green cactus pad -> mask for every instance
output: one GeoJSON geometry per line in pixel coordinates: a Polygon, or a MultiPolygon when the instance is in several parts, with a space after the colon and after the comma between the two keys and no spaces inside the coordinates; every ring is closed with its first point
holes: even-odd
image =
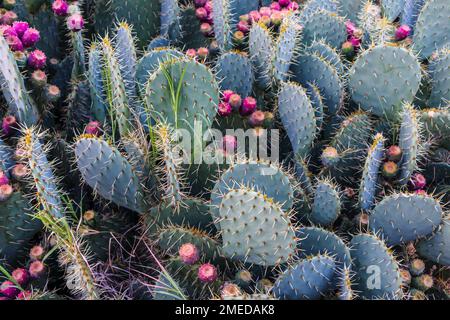
{"type": "Polygon", "coordinates": [[[281,274],[277,280],[273,288],[274,295],[279,299],[288,300],[315,300],[319,299],[333,289],[332,283],[334,279],[336,266],[333,258],[326,255],[318,255],[302,260],[301,260],[281,274]]]}
{"type": "Polygon", "coordinates": [[[323,181],[317,182],[312,209],[309,219],[312,223],[319,225],[326,226],[332,225],[339,216],[341,211],[341,205],[340,196],[336,186],[335,186],[329,181],[323,181]]]}
{"type": "Polygon", "coordinates": [[[197,18],[195,13],[196,11],[194,7],[190,6],[187,6],[179,11],[178,23],[174,23],[169,30],[169,39],[180,47],[190,49],[188,48],[193,48],[208,47],[209,43],[209,39],[203,35],[200,29],[201,23],[197,18]]]}
{"type": "Polygon", "coordinates": [[[420,122],[423,127],[423,133],[426,139],[432,138],[439,142],[444,148],[450,149],[450,110],[442,109],[425,109],[420,112],[418,116],[420,122]]]}
{"type": "Polygon", "coordinates": [[[265,25],[256,23],[254,23],[250,30],[248,43],[250,56],[255,72],[255,78],[256,82],[261,89],[265,89],[270,88],[272,84],[273,68],[273,59],[272,55],[273,45],[273,40],[270,32],[265,25]]]}
{"type": "Polygon", "coordinates": [[[350,244],[353,263],[352,269],[355,273],[354,290],[357,291],[362,299],[377,299],[384,298],[395,299],[399,297],[401,291],[402,281],[399,266],[395,258],[387,247],[383,241],[372,235],[368,234],[361,234],[353,237],[350,244]]]}
{"type": "Polygon", "coordinates": [[[448,219],[444,219],[438,231],[431,236],[427,239],[421,240],[416,247],[418,252],[421,256],[426,258],[432,261],[446,266],[450,266],[450,220],[448,219]]]}
{"type": "Polygon", "coordinates": [[[275,266],[289,261],[294,257],[296,250],[296,239],[294,230],[289,215],[282,210],[280,204],[274,202],[274,200],[263,194],[247,188],[233,189],[224,196],[220,205],[220,219],[219,223],[222,231],[223,247],[223,254],[230,259],[263,266],[275,266]]]}
{"type": "Polygon", "coordinates": [[[413,49],[418,52],[419,56],[424,59],[430,57],[433,52],[450,44],[450,25],[448,22],[450,19],[450,7],[447,0],[430,0],[425,3],[420,12],[415,27],[413,39],[413,49]]]}
{"type": "Polygon", "coordinates": [[[309,46],[304,49],[306,53],[310,54],[314,54],[321,57],[327,61],[333,66],[335,67],[340,76],[342,76],[346,73],[345,67],[338,52],[337,53],[336,49],[327,44],[324,40],[315,40],[309,46]]]}
{"type": "Polygon", "coordinates": [[[307,1],[301,11],[299,16],[300,20],[307,20],[311,15],[317,11],[321,10],[326,11],[332,13],[338,13],[339,7],[339,1],[335,0],[309,0],[311,1],[307,1]]]}
{"type": "Polygon", "coordinates": [[[297,84],[292,82],[281,84],[281,88],[278,95],[278,109],[281,120],[291,142],[294,153],[302,157],[306,157],[310,152],[312,144],[315,138],[316,130],[316,121],[313,108],[310,101],[303,88],[297,84]]]}
{"type": "Polygon", "coordinates": [[[29,242],[40,229],[41,231],[42,225],[39,220],[33,218],[31,215],[32,204],[19,192],[15,192],[5,201],[0,203],[0,259],[4,259],[9,264],[16,264],[17,260],[26,256],[26,251],[29,246],[29,242]]]}
{"type": "Polygon", "coordinates": [[[309,15],[309,16],[306,20],[301,22],[303,26],[302,34],[303,36],[303,43],[308,46],[315,40],[321,39],[334,48],[340,48],[347,39],[345,20],[336,14],[323,10],[318,10],[309,15]]]}
{"type": "Polygon", "coordinates": [[[362,0],[339,0],[340,8],[340,13],[345,17],[353,22],[357,22],[358,20],[358,15],[361,11],[362,5],[363,7],[364,1],[362,0]]]}
{"type": "Polygon", "coordinates": [[[75,144],[75,152],[78,169],[79,169],[85,182],[97,193],[104,198],[113,202],[118,205],[140,213],[146,212],[146,207],[143,194],[140,183],[129,162],[122,156],[118,150],[112,147],[105,141],[92,137],[85,137],[81,136],[75,144]]]}
{"type": "Polygon", "coordinates": [[[386,197],[377,204],[370,215],[369,224],[371,229],[381,234],[389,245],[396,245],[413,241],[431,234],[438,226],[442,220],[443,211],[439,201],[430,196],[426,196],[415,194],[407,194],[399,193],[386,197]]]}
{"type": "Polygon", "coordinates": [[[400,163],[400,177],[399,182],[403,185],[407,184],[412,174],[418,168],[419,147],[421,142],[420,129],[416,113],[417,113],[411,105],[405,105],[403,110],[399,138],[399,146],[402,151],[402,157],[400,163]]]}
{"type": "Polygon", "coordinates": [[[444,107],[449,104],[450,98],[450,72],[449,74],[450,66],[450,49],[443,49],[437,53],[437,56],[433,58],[430,62],[429,66],[429,70],[431,81],[431,85],[432,87],[430,96],[428,100],[428,104],[433,107],[444,107]]]}
{"type": "Polygon", "coordinates": [[[219,57],[216,63],[217,72],[216,76],[222,90],[231,90],[243,97],[251,96],[252,87],[254,80],[254,75],[251,63],[244,52],[226,52],[219,57]]]}
{"type": "Polygon", "coordinates": [[[231,49],[232,43],[232,14],[230,1],[226,0],[211,0],[212,8],[212,13],[214,34],[218,45],[221,50],[227,50],[231,49]]]}
{"type": "Polygon", "coordinates": [[[386,117],[390,120],[399,120],[403,103],[408,103],[413,101],[415,95],[418,91],[421,79],[421,68],[417,59],[411,52],[404,48],[385,45],[379,45],[363,52],[356,61],[349,72],[349,87],[353,101],[359,104],[361,108],[374,114],[380,117],[386,117]]]}
{"type": "Polygon", "coordinates": [[[402,11],[404,4],[405,0],[382,0],[381,3],[384,15],[390,22],[392,22],[399,16],[402,11]]]}
{"type": "Polygon", "coordinates": [[[325,59],[315,54],[303,55],[299,56],[292,68],[293,76],[293,80],[301,84],[306,86],[308,82],[315,84],[320,91],[324,100],[324,103],[327,107],[327,114],[332,115],[336,114],[339,110],[342,104],[343,96],[343,85],[336,69],[325,59]]]}
{"type": "Polygon", "coordinates": [[[352,262],[350,250],[341,238],[340,238],[334,233],[318,227],[303,227],[298,230],[296,234],[299,239],[297,246],[300,251],[300,257],[306,257],[321,254],[327,254],[333,257],[338,268],[350,267],[352,262]]]}

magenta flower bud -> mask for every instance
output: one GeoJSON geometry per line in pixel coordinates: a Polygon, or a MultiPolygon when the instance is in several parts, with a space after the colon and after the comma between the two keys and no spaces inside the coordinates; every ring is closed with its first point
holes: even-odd
{"type": "Polygon", "coordinates": [[[189,49],[186,51],[186,55],[191,58],[195,58],[197,54],[197,53],[196,49],[189,49]]]}
{"type": "Polygon", "coordinates": [[[229,102],[230,97],[235,93],[231,90],[225,90],[224,92],[223,90],[222,97],[222,101],[225,102],[229,102]]]}
{"type": "Polygon", "coordinates": [[[349,41],[347,41],[342,44],[342,51],[345,55],[350,56],[352,56],[354,53],[354,49],[353,44],[349,41]]]}
{"type": "Polygon", "coordinates": [[[254,10],[249,13],[249,18],[251,22],[258,22],[260,20],[261,16],[259,12],[254,10]]]}
{"type": "Polygon", "coordinates": [[[68,29],[72,31],[77,32],[83,29],[84,25],[84,20],[81,14],[77,13],[75,13],[73,14],[67,18],[67,25],[68,29]]]}
{"type": "Polygon", "coordinates": [[[179,249],[179,255],[182,262],[189,265],[195,264],[199,259],[199,252],[196,246],[190,243],[184,243],[179,249]]]}
{"type": "Polygon", "coordinates": [[[201,31],[203,35],[208,36],[212,33],[213,29],[211,25],[212,24],[210,24],[206,22],[205,22],[200,25],[200,31],[201,31]]]}
{"type": "Polygon", "coordinates": [[[68,13],[69,7],[67,2],[63,0],[55,0],[52,5],[52,9],[55,14],[59,16],[66,16],[68,13]]]}
{"type": "Polygon", "coordinates": [[[361,43],[361,39],[357,38],[356,38],[352,36],[349,41],[350,41],[350,42],[353,46],[353,47],[357,48],[360,47],[361,43]]]}
{"type": "Polygon", "coordinates": [[[291,0],[279,0],[278,2],[281,7],[287,7],[291,2],[291,0]]]}
{"type": "Polygon", "coordinates": [[[208,17],[208,13],[205,8],[201,7],[199,8],[197,8],[195,14],[196,12],[196,17],[201,20],[203,20],[207,18],[208,17]]]}
{"type": "Polygon", "coordinates": [[[46,64],[47,57],[43,51],[37,49],[35,50],[29,54],[28,59],[27,61],[29,66],[34,69],[39,69],[43,68],[46,64]]]}
{"type": "Polygon", "coordinates": [[[261,7],[259,10],[259,12],[261,16],[265,16],[270,17],[271,13],[272,13],[270,7],[261,7]]]}
{"type": "Polygon", "coordinates": [[[203,7],[207,2],[207,0],[194,0],[194,3],[196,7],[203,7]]]}
{"type": "Polygon", "coordinates": [[[198,56],[203,59],[206,59],[209,54],[209,50],[208,49],[204,47],[200,47],[199,49],[198,47],[197,54],[198,56]]]}
{"type": "Polygon", "coordinates": [[[257,102],[255,98],[251,97],[248,97],[243,100],[240,110],[239,108],[239,111],[242,116],[247,116],[251,114],[256,110],[257,106],[257,102]]]}
{"type": "Polygon", "coordinates": [[[257,110],[251,114],[248,120],[249,125],[253,127],[259,127],[263,125],[265,118],[265,114],[263,111],[257,110]]]}
{"type": "Polygon", "coordinates": [[[22,37],[24,33],[28,30],[29,26],[30,25],[26,22],[22,21],[17,21],[13,23],[12,27],[15,31],[19,37],[22,37]]]}
{"type": "Polygon", "coordinates": [[[2,121],[2,130],[4,135],[9,136],[12,132],[17,126],[17,122],[15,117],[11,115],[4,117],[2,121]]]}
{"type": "Polygon", "coordinates": [[[208,13],[208,14],[212,13],[212,1],[207,1],[203,7],[205,8],[208,13]]]}
{"type": "Polygon", "coordinates": [[[422,174],[416,173],[411,178],[410,183],[411,181],[411,185],[415,190],[419,189],[423,189],[426,185],[426,180],[424,176],[422,174]]]}
{"type": "Polygon", "coordinates": [[[400,41],[408,37],[411,31],[411,28],[407,25],[402,25],[396,30],[395,34],[396,40],[400,41]]]}
{"type": "Polygon", "coordinates": [[[233,109],[233,110],[238,111],[242,104],[242,99],[240,95],[238,94],[232,94],[229,98],[229,103],[233,109]]]}
{"type": "Polygon", "coordinates": [[[19,290],[12,281],[4,281],[0,286],[0,293],[5,296],[9,298],[14,298],[19,294],[19,290]]]}
{"type": "Polygon", "coordinates": [[[198,271],[198,277],[201,282],[209,283],[215,281],[217,278],[217,270],[212,264],[208,263],[201,265],[198,271]]]}
{"type": "Polygon", "coordinates": [[[86,126],[85,131],[87,134],[91,134],[96,136],[100,136],[101,132],[101,123],[97,121],[90,121],[86,126]]]}
{"type": "Polygon", "coordinates": [[[13,168],[11,172],[11,174],[14,179],[18,181],[21,181],[24,177],[28,175],[29,171],[27,167],[23,164],[16,164],[13,168]]]}
{"type": "Polygon", "coordinates": [[[250,31],[250,27],[248,23],[245,21],[239,21],[239,23],[237,25],[237,29],[245,34],[249,32],[250,31]]]}
{"type": "Polygon", "coordinates": [[[26,285],[29,279],[28,271],[26,269],[22,268],[18,268],[14,270],[11,275],[17,282],[22,287],[26,285]]]}
{"type": "Polygon", "coordinates": [[[23,45],[26,47],[30,47],[36,44],[40,39],[40,35],[39,31],[34,28],[28,28],[24,33],[21,39],[22,39],[23,45]]]}
{"type": "Polygon", "coordinates": [[[7,184],[3,184],[5,185],[0,185],[0,202],[6,201],[13,193],[13,189],[11,185],[7,184]]]}
{"type": "Polygon", "coordinates": [[[297,2],[292,2],[286,7],[290,10],[295,11],[299,9],[299,6],[297,2]]]}
{"type": "Polygon", "coordinates": [[[270,26],[271,22],[271,18],[267,16],[262,16],[259,21],[259,23],[261,23],[267,26],[270,26]]]}
{"type": "Polygon", "coordinates": [[[14,30],[16,29],[10,26],[7,26],[3,31],[3,36],[6,37],[10,36],[19,37],[19,35],[18,35],[16,30],[14,30]]]}
{"type": "Polygon", "coordinates": [[[10,25],[12,25],[14,21],[16,21],[18,17],[16,13],[12,11],[6,11],[1,18],[1,19],[0,23],[10,25]]]}
{"type": "Polygon", "coordinates": [[[45,252],[43,247],[39,245],[35,245],[30,251],[30,259],[33,260],[37,260],[42,258],[45,252]]]}
{"type": "Polygon", "coordinates": [[[0,170],[0,187],[1,185],[5,185],[9,184],[9,180],[5,173],[4,172],[0,170]]]}
{"type": "Polygon", "coordinates": [[[355,25],[349,20],[348,19],[345,23],[346,27],[346,29],[348,36],[353,36],[354,31],[357,29],[355,25]]]}
{"type": "Polygon", "coordinates": [[[400,160],[402,156],[402,151],[400,147],[396,145],[391,145],[387,150],[386,155],[388,159],[388,160],[393,161],[400,161],[400,160]]]}
{"type": "Polygon", "coordinates": [[[12,51],[22,51],[24,50],[24,46],[21,40],[16,36],[7,36],[6,38],[6,42],[7,42],[9,46],[12,51]]]}
{"type": "Polygon", "coordinates": [[[272,10],[279,11],[281,10],[281,7],[279,3],[277,2],[272,2],[270,6],[271,11],[272,10]]]}
{"type": "Polygon", "coordinates": [[[223,117],[225,117],[229,116],[232,112],[232,108],[230,104],[226,102],[220,102],[218,108],[218,114],[223,117]]]}
{"type": "Polygon", "coordinates": [[[423,196],[426,196],[427,195],[426,191],[422,189],[417,189],[419,190],[415,190],[415,194],[423,196]]]}
{"type": "Polygon", "coordinates": [[[235,136],[229,135],[225,135],[222,140],[222,145],[223,151],[225,151],[227,153],[233,153],[236,151],[237,147],[237,139],[235,136]]]}

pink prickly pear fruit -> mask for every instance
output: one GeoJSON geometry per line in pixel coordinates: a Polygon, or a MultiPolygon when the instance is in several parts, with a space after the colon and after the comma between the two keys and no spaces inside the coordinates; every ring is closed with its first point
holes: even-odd
{"type": "Polygon", "coordinates": [[[6,39],[6,41],[12,51],[19,51],[19,52],[24,50],[24,46],[21,40],[16,36],[7,36],[6,39]]]}
{"type": "Polygon", "coordinates": [[[23,287],[24,286],[28,283],[29,277],[28,271],[26,269],[22,268],[18,268],[14,270],[11,275],[16,280],[19,285],[23,287]]]}
{"type": "Polygon", "coordinates": [[[425,190],[419,189],[417,190],[415,190],[415,194],[423,196],[427,196],[427,192],[425,190]]]}
{"type": "Polygon", "coordinates": [[[23,44],[26,48],[34,46],[40,39],[40,34],[38,30],[34,28],[28,28],[24,33],[21,39],[23,43],[23,44]]]}
{"type": "Polygon", "coordinates": [[[38,88],[40,88],[44,87],[47,83],[47,76],[45,72],[41,70],[38,69],[33,72],[31,76],[31,81],[34,86],[38,88]]]}
{"type": "Polygon", "coordinates": [[[47,101],[51,103],[54,102],[58,101],[61,96],[61,91],[58,86],[54,85],[48,85],[46,88],[45,94],[47,101]]]}
{"type": "Polygon", "coordinates": [[[409,36],[411,32],[411,28],[407,25],[402,25],[396,29],[395,36],[396,40],[400,41],[403,40],[409,36]]]}
{"type": "Polygon", "coordinates": [[[263,125],[265,118],[265,113],[262,111],[258,110],[254,112],[253,112],[248,119],[248,122],[250,126],[255,127],[259,127],[263,125]]]}
{"type": "Polygon", "coordinates": [[[400,147],[396,145],[391,145],[387,150],[386,155],[389,161],[393,161],[396,162],[400,161],[400,160],[402,156],[402,152],[400,147]]]}
{"type": "Polygon", "coordinates": [[[237,25],[237,29],[245,34],[249,32],[250,31],[250,27],[248,23],[249,22],[243,21],[239,21],[237,25]]]}
{"type": "Polygon", "coordinates": [[[410,181],[411,187],[415,190],[419,189],[423,189],[426,185],[426,180],[425,178],[422,174],[418,173],[417,173],[412,176],[410,181]]]}
{"type": "Polygon", "coordinates": [[[216,280],[218,275],[216,267],[209,263],[205,263],[200,266],[198,270],[198,277],[201,282],[208,283],[212,282],[216,280]]]}
{"type": "Polygon", "coordinates": [[[240,31],[235,31],[233,35],[233,40],[236,45],[240,45],[243,44],[245,37],[245,36],[244,32],[240,31]]]}
{"type": "Polygon", "coordinates": [[[13,23],[12,27],[15,31],[17,34],[17,36],[22,37],[27,30],[28,30],[29,26],[28,22],[22,21],[17,21],[13,23]]]}
{"type": "Polygon", "coordinates": [[[7,200],[13,193],[13,189],[11,185],[9,184],[5,184],[0,186],[0,202],[3,202],[7,200]]]}
{"type": "Polygon", "coordinates": [[[198,8],[197,8],[195,12],[196,16],[198,19],[203,21],[204,20],[208,17],[208,13],[206,9],[204,7],[200,7],[198,8]]]}
{"type": "Polygon", "coordinates": [[[230,98],[234,93],[232,90],[225,90],[224,92],[223,90],[222,97],[222,101],[225,102],[229,102],[230,98]]]}
{"type": "Polygon", "coordinates": [[[280,11],[276,11],[272,13],[271,18],[271,23],[276,26],[277,26],[281,25],[284,15],[280,11]]]}
{"type": "Polygon", "coordinates": [[[5,136],[8,136],[12,134],[15,129],[17,129],[18,123],[17,125],[17,121],[15,117],[11,115],[4,117],[2,121],[2,131],[5,136]]]}
{"type": "Polygon", "coordinates": [[[200,25],[200,29],[201,33],[205,36],[210,36],[213,30],[213,28],[210,23],[205,22],[200,25]]]}
{"type": "Polygon", "coordinates": [[[241,290],[238,285],[235,284],[230,282],[226,282],[222,287],[221,292],[221,296],[222,298],[231,297],[237,297],[241,295],[241,290]]]}
{"type": "Polygon", "coordinates": [[[249,18],[251,22],[258,22],[261,18],[261,16],[259,12],[255,10],[249,13],[249,18]]]}
{"type": "Polygon", "coordinates": [[[357,37],[351,36],[349,41],[352,45],[355,48],[359,48],[361,44],[361,39],[359,38],[355,38],[357,37]]]}
{"type": "Polygon", "coordinates": [[[262,16],[259,21],[259,23],[261,23],[265,25],[266,26],[270,26],[272,21],[271,22],[271,18],[267,16],[262,16]]]}
{"type": "Polygon", "coordinates": [[[321,157],[322,162],[325,167],[333,166],[339,160],[339,156],[337,151],[334,147],[328,146],[323,151],[321,157]]]}
{"type": "Polygon", "coordinates": [[[291,0],[278,0],[278,2],[281,7],[285,7],[289,6],[289,5],[291,2],[291,0]]]}
{"type": "Polygon", "coordinates": [[[209,54],[209,52],[208,48],[203,47],[199,47],[201,48],[198,48],[197,53],[198,57],[203,58],[201,59],[206,59],[209,54]]]}
{"type": "Polygon", "coordinates": [[[196,49],[189,49],[186,51],[186,55],[191,58],[195,58],[197,56],[197,52],[196,49]]]}
{"type": "Polygon", "coordinates": [[[270,16],[272,12],[273,11],[269,8],[271,7],[261,7],[259,10],[259,12],[261,16],[265,16],[270,17],[270,16]]]}
{"type": "Polygon", "coordinates": [[[97,121],[90,121],[86,126],[85,131],[87,134],[91,134],[96,136],[100,136],[101,134],[101,123],[97,121]]]}
{"type": "Polygon", "coordinates": [[[347,41],[342,44],[342,51],[347,57],[351,57],[353,56],[355,52],[354,47],[352,43],[353,42],[347,41]]]}
{"type": "Polygon", "coordinates": [[[3,29],[3,33],[2,33],[4,37],[12,36],[19,37],[19,35],[18,35],[16,30],[11,26],[7,26],[3,29]]]}
{"type": "Polygon", "coordinates": [[[290,10],[295,11],[299,9],[299,6],[297,2],[292,2],[286,7],[290,10]]]}
{"type": "Polygon", "coordinates": [[[29,255],[31,260],[38,260],[42,258],[45,252],[44,248],[40,245],[36,245],[31,248],[29,255]]]}
{"type": "Polygon", "coordinates": [[[29,66],[34,69],[39,69],[43,68],[46,64],[47,58],[44,52],[40,50],[36,49],[29,54],[28,59],[27,61],[29,66]]]}
{"type": "Polygon", "coordinates": [[[4,172],[0,170],[0,186],[4,185],[8,185],[9,183],[9,179],[4,172]]]}
{"type": "Polygon", "coordinates": [[[68,29],[72,31],[77,32],[82,30],[84,26],[84,20],[81,14],[77,13],[74,13],[67,18],[67,25],[68,29]]]}
{"type": "Polygon", "coordinates": [[[194,3],[196,7],[203,7],[207,2],[207,0],[194,0],[194,3]]]}
{"type": "Polygon", "coordinates": [[[396,176],[398,172],[398,167],[396,163],[391,161],[390,161],[383,163],[382,172],[383,176],[387,178],[392,178],[396,176]]]}
{"type": "Polygon", "coordinates": [[[16,13],[12,11],[7,11],[1,16],[1,20],[0,23],[3,24],[12,25],[14,21],[16,21],[18,17],[16,13]]]}
{"type": "Polygon", "coordinates": [[[357,29],[354,23],[349,20],[348,19],[345,23],[346,29],[348,36],[353,36],[355,30],[357,29]]]}
{"type": "Polygon", "coordinates": [[[212,1],[207,1],[204,5],[203,7],[207,10],[208,14],[212,13],[212,1]]]}
{"type": "Polygon", "coordinates": [[[0,293],[5,296],[9,298],[14,298],[18,295],[19,291],[19,290],[12,281],[4,281],[0,286],[0,293]]]}
{"type": "Polygon", "coordinates": [[[225,135],[222,140],[222,147],[224,151],[228,154],[234,154],[237,148],[237,139],[235,136],[229,135],[225,135]]]}
{"type": "Polygon", "coordinates": [[[220,102],[218,108],[218,114],[223,117],[227,117],[228,116],[232,113],[232,109],[231,105],[227,102],[220,102]]]}
{"type": "Polygon", "coordinates": [[[255,98],[251,97],[246,97],[243,101],[239,111],[242,116],[247,116],[251,114],[256,110],[257,106],[257,102],[255,98]]]}
{"type": "Polygon", "coordinates": [[[36,260],[31,263],[30,262],[29,268],[28,270],[31,277],[35,279],[40,277],[45,273],[46,269],[45,265],[40,261],[38,260],[36,260]]]}
{"type": "Polygon", "coordinates": [[[195,264],[199,259],[199,252],[196,246],[191,243],[184,243],[179,249],[179,255],[182,262],[186,264],[191,265],[195,264]]]}
{"type": "Polygon", "coordinates": [[[55,0],[52,4],[52,9],[55,14],[59,16],[65,16],[67,15],[69,10],[69,6],[67,2],[63,0],[55,0]]]}
{"type": "Polygon", "coordinates": [[[415,259],[410,262],[409,269],[410,273],[414,276],[418,276],[422,274],[424,272],[425,268],[425,264],[423,260],[419,259],[415,259]]]}
{"type": "Polygon", "coordinates": [[[15,180],[20,181],[24,179],[28,174],[29,172],[28,167],[23,164],[16,164],[13,168],[11,172],[12,176],[15,180]]]}
{"type": "Polygon", "coordinates": [[[238,111],[242,104],[242,99],[240,95],[235,93],[229,97],[229,103],[233,109],[233,110],[238,111]]]}
{"type": "Polygon", "coordinates": [[[270,9],[274,11],[280,11],[281,9],[281,7],[279,3],[277,2],[272,2],[270,6],[270,9]]]}

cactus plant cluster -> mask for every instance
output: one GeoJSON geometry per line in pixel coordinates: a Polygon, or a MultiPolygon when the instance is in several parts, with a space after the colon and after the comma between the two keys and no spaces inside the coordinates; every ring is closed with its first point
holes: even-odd
{"type": "Polygon", "coordinates": [[[2,119],[0,143],[0,300],[89,299],[147,299],[162,300],[210,299],[235,300],[264,299],[392,299],[399,300],[450,299],[450,206],[450,7],[447,0],[151,0],[45,1],[0,0],[0,108],[2,119]]]}

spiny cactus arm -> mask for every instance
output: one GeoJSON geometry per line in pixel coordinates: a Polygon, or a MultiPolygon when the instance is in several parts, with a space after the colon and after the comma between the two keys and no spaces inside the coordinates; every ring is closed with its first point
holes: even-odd
{"type": "Polygon", "coordinates": [[[232,43],[231,44],[232,35],[232,17],[231,6],[230,1],[232,2],[233,0],[212,0],[212,12],[214,24],[213,25],[215,37],[219,46],[220,50],[230,50],[232,43]]]}
{"type": "Polygon", "coordinates": [[[269,30],[268,30],[266,26],[261,23],[254,23],[250,29],[249,38],[249,52],[251,61],[255,70],[255,79],[258,85],[263,89],[270,88],[272,84],[274,70],[273,69],[273,58],[272,54],[273,48],[273,40],[269,30]]]}
{"type": "Polygon", "coordinates": [[[26,89],[22,75],[19,70],[15,58],[10,50],[5,38],[1,35],[0,40],[0,55],[3,59],[0,59],[0,86],[9,108],[9,112],[13,114],[19,121],[25,125],[30,126],[34,125],[38,122],[39,118],[38,108],[26,89]]]}
{"type": "Polygon", "coordinates": [[[340,197],[337,186],[336,186],[330,181],[326,180],[322,180],[317,182],[316,189],[311,213],[309,217],[312,223],[319,225],[328,226],[332,225],[339,216],[341,212],[341,202],[340,197]]]}
{"type": "Polygon", "coordinates": [[[88,76],[92,105],[91,109],[94,116],[96,120],[103,123],[106,119],[107,110],[106,99],[106,91],[104,81],[102,78],[102,53],[101,49],[98,44],[93,42],[89,50],[88,55],[89,64],[88,65],[88,76]]]}

